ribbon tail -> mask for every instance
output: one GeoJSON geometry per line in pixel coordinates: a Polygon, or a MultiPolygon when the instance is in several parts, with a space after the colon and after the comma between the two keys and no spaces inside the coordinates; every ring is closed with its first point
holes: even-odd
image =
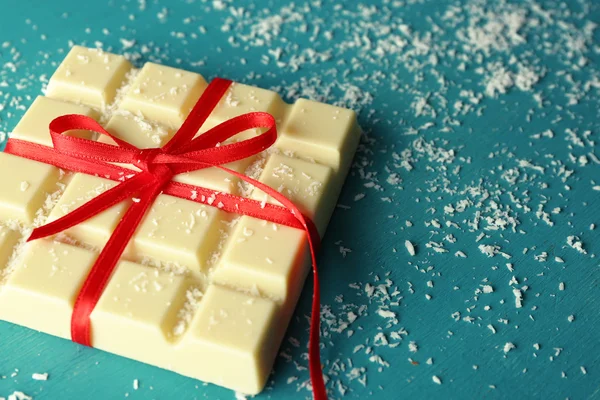
{"type": "Polygon", "coordinates": [[[71,320],[71,336],[73,341],[86,346],[91,346],[91,329],[90,316],[101,296],[122,254],[149,207],[160,192],[162,186],[157,184],[143,190],[140,194],[142,200],[138,203],[133,203],[117,226],[115,230],[96,260],[85,281],[76,299],[71,320]]]}
{"type": "Polygon", "coordinates": [[[309,371],[313,393],[314,400],[327,400],[327,395],[320,360],[320,286],[318,277],[315,253],[311,240],[309,238],[309,244],[312,258],[313,278],[313,293],[311,315],[311,320],[308,351],[309,357],[309,371]]]}
{"type": "MultiPolygon", "coordinates": [[[[305,217],[299,211],[297,217],[304,226],[307,234],[312,264],[313,280],[313,294],[312,301],[308,351],[309,371],[313,393],[314,400],[327,400],[328,397],[324,381],[321,363],[320,348],[320,287],[317,264],[316,255],[320,246],[320,236],[312,220],[303,218],[305,217]]],[[[286,201],[281,204],[289,203],[295,208],[292,202],[274,190],[270,190],[278,194],[286,201]]]]}
{"type": "Polygon", "coordinates": [[[296,205],[279,192],[264,184],[247,176],[221,166],[217,167],[253,185],[278,201],[293,214],[303,227],[307,234],[308,242],[311,256],[313,277],[313,294],[311,312],[311,318],[308,353],[309,355],[309,372],[310,374],[314,400],[327,400],[327,395],[320,360],[320,286],[319,282],[316,255],[320,246],[320,237],[315,225],[310,219],[306,219],[296,205]]]}
{"type": "Polygon", "coordinates": [[[259,189],[279,202],[290,212],[312,239],[315,246],[315,252],[318,252],[320,245],[320,237],[316,227],[312,221],[312,220],[305,218],[302,213],[295,204],[279,192],[255,179],[248,177],[248,176],[225,167],[216,164],[215,167],[220,169],[243,180],[259,189]]]}
{"type": "Polygon", "coordinates": [[[30,241],[56,234],[87,220],[138,192],[139,192],[141,183],[142,188],[147,185],[142,184],[148,176],[140,174],[106,191],[90,200],[79,207],[60,218],[45,225],[35,228],[28,240],[30,241]]]}

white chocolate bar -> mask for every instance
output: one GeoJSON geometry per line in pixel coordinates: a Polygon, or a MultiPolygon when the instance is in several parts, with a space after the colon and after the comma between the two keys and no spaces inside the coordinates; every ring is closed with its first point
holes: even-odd
{"type": "Polygon", "coordinates": [[[174,329],[178,320],[178,312],[184,305],[186,298],[186,291],[190,284],[189,280],[184,276],[123,260],[116,269],[91,316],[92,324],[94,326],[93,339],[94,346],[122,355],[134,358],[142,356],[144,361],[156,365],[171,365],[174,353],[172,349],[176,340],[174,329]],[[114,326],[122,326],[116,336],[114,326]]]}
{"type": "Polygon", "coordinates": [[[0,226],[0,268],[3,269],[5,268],[13,252],[14,247],[16,246],[20,237],[19,233],[17,231],[10,229],[6,227],[0,226]]]}
{"type": "Polygon", "coordinates": [[[173,127],[179,127],[198,99],[207,85],[203,77],[198,74],[152,63],[146,63],[137,76],[119,106],[120,108],[136,114],[148,120],[164,124],[173,127]]]}
{"type": "Polygon", "coordinates": [[[190,324],[189,331],[181,340],[178,355],[187,357],[187,362],[174,369],[185,375],[201,374],[208,381],[227,387],[232,387],[233,381],[237,390],[244,393],[258,393],[262,388],[271,369],[280,341],[277,325],[281,322],[278,305],[272,301],[215,285],[209,285],[190,324]],[[197,362],[204,357],[208,362],[197,362]]]}
{"type": "MultiPolygon", "coordinates": [[[[70,114],[79,114],[88,116],[97,120],[99,116],[97,112],[89,107],[46,97],[38,96],[24,115],[12,132],[12,138],[28,141],[52,147],[53,146],[49,130],[49,125],[52,120],[60,116],[70,114]]],[[[93,132],[82,130],[74,130],[66,133],[68,136],[72,136],[89,139],[94,137],[93,132]]]]}
{"type": "MultiPolygon", "coordinates": [[[[188,200],[160,193],[142,220],[91,315],[91,344],[98,348],[248,394],[260,393],[265,384],[311,265],[305,231],[223,211],[217,203],[210,206],[195,202],[193,192],[188,200]]],[[[70,322],[76,296],[99,253],[135,198],[117,204],[51,238],[40,239],[24,244],[23,238],[31,228],[57,219],[118,184],[103,177],[68,172],[61,174],[59,168],[0,152],[0,171],[5,171],[0,199],[0,319],[70,339],[70,322]]],[[[123,57],[75,46],[50,80],[46,97],[38,97],[17,126],[11,137],[52,146],[46,125],[58,115],[73,113],[88,115],[104,124],[109,133],[140,148],[155,148],[165,145],[182,123],[208,84],[199,74],[150,63],[135,71],[123,57]]],[[[307,100],[288,105],[274,91],[233,83],[197,135],[229,119],[253,111],[269,112],[276,119],[279,135],[275,146],[259,155],[224,166],[253,177],[282,193],[314,222],[323,236],[358,143],[360,132],[353,111],[307,100]]],[[[225,172],[213,167],[174,176],[175,181],[251,198],[263,203],[280,203],[225,172]]],[[[227,144],[253,137],[261,132],[253,128],[228,139],[227,144]]],[[[86,132],[68,132],[86,138],[97,139],[86,132]]],[[[109,137],[101,136],[100,142],[116,145],[109,137]]]]}
{"type": "Polygon", "coordinates": [[[131,70],[131,64],[122,56],[107,53],[97,49],[90,49],[78,46],[74,46],[51,78],[46,91],[48,97],[65,100],[74,103],[82,103],[103,110],[114,100],[117,91],[122,84],[126,74],[131,70]]]}
{"type": "Polygon", "coordinates": [[[2,189],[0,196],[0,220],[8,222],[14,221],[28,225],[33,224],[36,215],[42,208],[48,196],[59,189],[57,185],[59,177],[59,171],[56,167],[25,159],[6,153],[0,153],[0,168],[2,168],[2,189]]]}
{"type": "MultiPolygon", "coordinates": [[[[235,194],[239,194],[239,189],[240,179],[224,171],[213,167],[180,174],[174,177],[175,181],[192,185],[199,186],[225,193],[235,194]]],[[[249,158],[222,165],[224,167],[243,174],[247,168],[251,165],[254,160],[249,158]]]]}
{"type": "Polygon", "coordinates": [[[15,264],[10,266],[6,279],[0,292],[0,314],[4,320],[33,328],[54,335],[70,339],[70,323],[73,306],[79,290],[88,272],[97,256],[97,253],[73,246],[44,239],[40,239],[26,244],[15,264]]]}
{"type": "Polygon", "coordinates": [[[308,249],[305,232],[297,229],[268,222],[244,215],[237,224],[232,234],[230,241],[223,254],[221,262],[214,272],[212,277],[215,282],[223,285],[242,288],[248,291],[256,290],[263,295],[282,301],[286,299],[290,291],[290,287],[298,283],[294,281],[306,274],[308,249]]]}
{"type": "MultiPolygon", "coordinates": [[[[353,111],[309,100],[300,99],[291,106],[291,110],[283,123],[276,146],[282,149],[296,153],[299,157],[312,159],[319,163],[330,166],[337,172],[347,170],[357,147],[360,130],[356,122],[356,117],[353,111]]],[[[345,174],[340,174],[344,180],[345,174]]]]}
{"type": "MultiPolygon", "coordinates": [[[[98,195],[115,186],[117,182],[94,176],[79,173],[75,173],[69,182],[64,192],[56,204],[51,211],[46,222],[51,222],[64,216],[98,195]]],[[[107,242],[130,203],[129,201],[124,201],[81,223],[68,229],[64,233],[80,243],[84,243],[92,246],[101,247],[107,242]]]]}
{"type": "MultiPolygon", "coordinates": [[[[336,199],[331,197],[333,173],[331,167],[295,158],[292,158],[277,154],[273,154],[268,160],[261,175],[259,180],[281,193],[295,204],[301,211],[315,222],[319,231],[323,235],[336,199]]],[[[257,189],[251,194],[253,199],[279,205],[280,203],[257,189]]]]}
{"type": "MultiPolygon", "coordinates": [[[[106,125],[106,130],[114,136],[131,144],[141,149],[160,147],[166,143],[174,135],[175,131],[146,121],[143,118],[131,113],[118,114],[113,115],[106,125]]],[[[100,139],[101,142],[114,144],[112,139],[104,135],[100,139]]]]}
{"type": "Polygon", "coordinates": [[[137,254],[138,258],[145,256],[167,263],[174,263],[185,266],[195,271],[205,271],[208,267],[208,262],[211,252],[215,250],[219,241],[219,229],[226,227],[222,222],[226,217],[225,213],[214,207],[204,205],[188,200],[162,194],[158,196],[153,205],[138,228],[132,240],[133,251],[137,254]]]}
{"type": "Polygon", "coordinates": [[[233,83],[209,117],[208,123],[217,124],[246,113],[255,112],[266,112],[272,115],[276,120],[280,120],[287,106],[276,92],[246,85],[239,83],[233,83]]]}

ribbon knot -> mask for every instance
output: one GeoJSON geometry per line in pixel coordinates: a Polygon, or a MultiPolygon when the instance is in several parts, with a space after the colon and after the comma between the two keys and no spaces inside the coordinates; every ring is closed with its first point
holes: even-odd
{"type": "Polygon", "coordinates": [[[153,148],[151,149],[142,149],[139,154],[137,161],[135,165],[143,171],[151,175],[158,186],[162,187],[173,179],[172,178],[175,174],[168,164],[155,163],[157,156],[164,154],[161,148],[153,148]]]}
{"type": "Polygon", "coordinates": [[[313,271],[313,295],[309,347],[309,366],[314,398],[319,400],[327,398],[320,363],[319,345],[320,301],[316,259],[316,253],[320,239],[313,222],[308,218],[288,199],[277,191],[258,181],[223,166],[228,163],[254,156],[270,147],[277,138],[276,124],[272,115],[262,112],[248,113],[228,120],[199,135],[199,130],[232,83],[217,77],[208,86],[180,128],[163,148],[140,149],[105,130],[100,124],[91,118],[80,115],[64,115],[53,120],[49,127],[54,148],[14,139],[9,139],[5,152],[51,164],[69,170],[107,177],[120,183],[58,219],[34,229],[28,241],[57,234],[90,218],[125,200],[133,200],[97,258],[79,292],[73,310],[71,321],[71,339],[78,343],[91,346],[92,336],[90,317],[124,250],[147,211],[159,194],[164,193],[206,204],[217,204],[225,210],[301,229],[306,232],[311,256],[313,271]],[[172,181],[174,175],[212,167],[218,168],[251,184],[279,202],[282,206],[261,203],[253,200],[172,181]],[[110,137],[117,146],[86,139],[63,135],[70,130],[86,130],[110,137]],[[264,129],[254,137],[235,143],[227,143],[234,135],[251,129],[264,129]],[[114,164],[132,164],[142,171],[120,167],[114,164]]]}
{"type": "Polygon", "coordinates": [[[139,156],[137,162],[137,166],[142,170],[150,172],[151,167],[157,155],[162,153],[162,150],[159,148],[151,148],[149,149],[143,149],[139,152],[139,156]]]}

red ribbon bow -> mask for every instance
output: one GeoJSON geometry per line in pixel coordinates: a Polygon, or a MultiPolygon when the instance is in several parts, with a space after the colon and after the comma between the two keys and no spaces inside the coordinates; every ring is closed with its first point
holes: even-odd
{"type": "Polygon", "coordinates": [[[96,215],[123,200],[137,198],[127,210],[92,267],[76,299],[71,321],[71,340],[91,347],[90,317],[122,253],[148,209],[160,192],[214,206],[218,204],[221,209],[301,229],[307,233],[312,262],[314,284],[309,344],[309,367],[314,399],[327,399],[320,363],[319,337],[320,315],[320,297],[316,258],[316,254],[320,239],[314,224],[289,200],[279,192],[251,178],[221,165],[253,156],[270,147],[277,139],[276,122],[270,114],[262,112],[248,113],[224,122],[194,138],[198,131],[231,84],[229,80],[216,78],[208,86],[180,128],[168,143],[161,148],[140,149],[110,134],[97,121],[82,115],[64,115],[53,120],[49,127],[54,148],[9,138],[5,152],[50,164],[72,171],[107,177],[120,183],[57,220],[35,229],[28,240],[33,240],[59,233],[96,215]],[[172,181],[173,175],[211,167],[219,168],[253,185],[280,202],[283,206],[262,203],[249,199],[172,181]],[[69,130],[82,129],[110,136],[118,146],[62,135],[69,130]],[[252,128],[268,128],[261,135],[237,143],[218,145],[236,134],[252,128]],[[141,172],[117,166],[111,163],[134,164],[141,172]]]}

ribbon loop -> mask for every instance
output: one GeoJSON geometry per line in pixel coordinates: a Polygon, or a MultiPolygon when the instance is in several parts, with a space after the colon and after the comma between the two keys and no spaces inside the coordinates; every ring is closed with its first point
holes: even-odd
{"type": "Polygon", "coordinates": [[[77,158],[102,162],[133,163],[140,152],[136,147],[112,135],[107,131],[96,121],[90,117],[73,114],[58,117],[52,121],[49,126],[50,133],[54,148],[59,152],[77,158]],[[102,135],[108,136],[116,142],[117,146],[112,145],[86,139],[63,135],[70,130],[87,130],[102,135]]]}

